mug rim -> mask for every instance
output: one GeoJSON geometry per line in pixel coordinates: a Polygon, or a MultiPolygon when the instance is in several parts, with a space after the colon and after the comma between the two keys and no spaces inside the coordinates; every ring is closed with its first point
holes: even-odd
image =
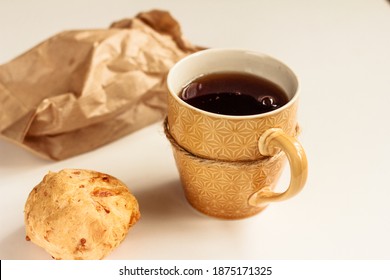
{"type": "MultiPolygon", "coordinates": [[[[245,49],[233,48],[211,48],[196,52],[185,57],[180,60],[173,65],[170,69],[167,76],[167,85],[169,94],[178,102],[185,107],[211,117],[228,119],[237,120],[247,119],[260,118],[276,114],[290,107],[295,103],[299,96],[300,89],[299,85],[299,81],[296,75],[289,66],[288,67],[285,63],[274,57],[264,53],[258,51],[245,49]],[[265,57],[277,63],[286,69],[290,73],[294,80],[296,84],[296,88],[293,96],[287,103],[275,110],[263,113],[258,114],[246,115],[228,115],[215,113],[200,109],[189,104],[180,98],[177,93],[175,93],[172,87],[171,82],[174,70],[182,64],[188,62],[186,61],[194,58],[192,57],[201,56],[207,53],[213,53],[213,52],[217,53],[222,52],[249,54],[254,55],[260,57],[265,57]]],[[[198,77],[194,77],[195,80],[198,77]]]]}

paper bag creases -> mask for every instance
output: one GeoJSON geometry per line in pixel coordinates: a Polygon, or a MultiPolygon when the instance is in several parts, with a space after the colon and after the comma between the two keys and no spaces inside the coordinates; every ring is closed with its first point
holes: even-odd
{"type": "Polygon", "coordinates": [[[92,150],[163,118],[166,112],[166,87],[165,80],[168,70],[179,60],[189,54],[201,49],[187,41],[182,35],[179,24],[168,12],[154,10],[149,12],[141,13],[131,19],[126,19],[113,23],[109,29],[64,31],[48,39],[10,62],[0,66],[0,135],[29,149],[45,157],[59,160],[92,150]]]}

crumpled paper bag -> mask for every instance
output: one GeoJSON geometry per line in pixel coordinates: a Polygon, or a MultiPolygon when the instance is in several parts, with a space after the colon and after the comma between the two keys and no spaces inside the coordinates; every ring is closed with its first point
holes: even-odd
{"type": "Polygon", "coordinates": [[[64,31],[50,38],[18,57],[0,67],[0,135],[44,157],[59,160],[89,151],[164,118],[166,111],[166,87],[165,80],[168,70],[181,58],[200,49],[183,38],[178,22],[166,11],[153,10],[149,12],[141,13],[131,19],[126,19],[113,23],[109,29],[64,31]]]}

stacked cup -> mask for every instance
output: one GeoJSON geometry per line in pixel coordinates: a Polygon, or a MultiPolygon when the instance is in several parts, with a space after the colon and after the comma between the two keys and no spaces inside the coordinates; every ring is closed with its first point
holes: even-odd
{"type": "Polygon", "coordinates": [[[269,203],[285,200],[300,192],[306,181],[308,169],[306,155],[301,145],[296,139],[298,132],[297,118],[298,90],[298,81],[294,73],[283,63],[269,56],[251,51],[232,49],[209,49],[187,56],[172,67],[167,77],[168,93],[168,115],[165,122],[165,132],[172,145],[175,159],[187,200],[194,208],[207,215],[227,219],[237,219],[251,216],[263,210],[269,203]],[[260,114],[235,116],[209,112],[190,105],[179,97],[183,87],[200,76],[225,72],[236,72],[257,76],[270,81],[283,89],[289,100],[286,104],[275,110],[260,114]],[[275,186],[282,172],[286,156],[290,165],[290,184],[284,192],[274,192],[275,186]]]}

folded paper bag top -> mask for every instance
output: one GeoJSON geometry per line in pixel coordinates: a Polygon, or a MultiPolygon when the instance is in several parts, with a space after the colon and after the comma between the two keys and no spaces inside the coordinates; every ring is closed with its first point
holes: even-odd
{"type": "Polygon", "coordinates": [[[18,57],[0,67],[0,135],[44,157],[60,160],[94,149],[163,118],[166,112],[166,90],[165,78],[168,71],[176,62],[185,56],[201,49],[183,38],[178,22],[166,11],[153,10],[149,12],[141,13],[131,19],[126,19],[113,23],[109,29],[64,31],[50,38],[18,57]]]}

